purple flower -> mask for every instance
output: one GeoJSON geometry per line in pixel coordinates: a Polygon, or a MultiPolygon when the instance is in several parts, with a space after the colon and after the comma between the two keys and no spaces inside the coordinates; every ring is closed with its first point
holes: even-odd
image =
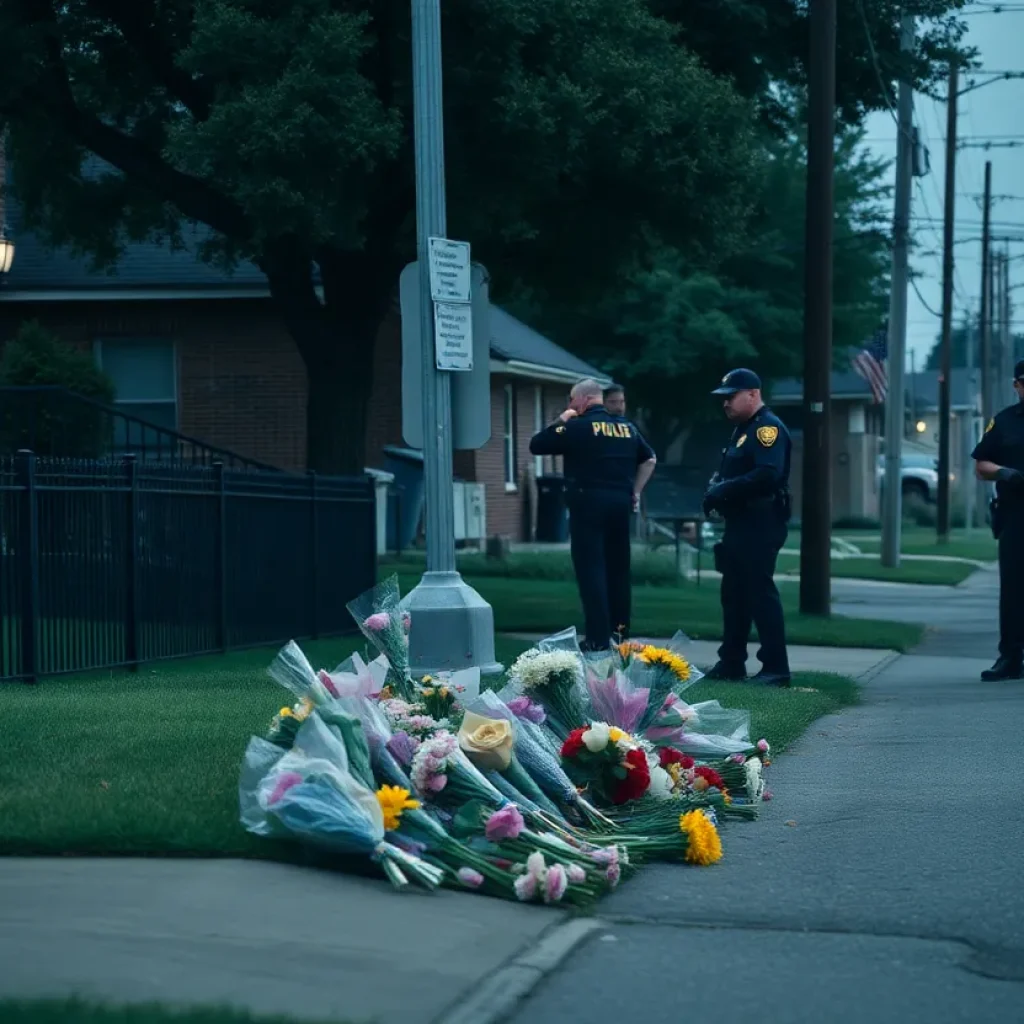
{"type": "Polygon", "coordinates": [[[735,753],[737,754],[730,755],[729,759],[734,763],[739,764],[744,764],[746,760],[745,756],[741,753],[735,753]]]}
{"type": "Polygon", "coordinates": [[[447,775],[443,774],[431,774],[426,781],[426,786],[429,791],[433,793],[439,793],[447,786],[447,775]]]}
{"type": "Polygon", "coordinates": [[[488,819],[485,826],[485,835],[488,840],[495,842],[505,839],[516,839],[524,829],[525,822],[518,808],[513,804],[509,804],[492,814],[488,819]]]}
{"type": "Polygon", "coordinates": [[[568,885],[568,881],[565,869],[561,864],[557,863],[550,866],[547,870],[545,880],[544,903],[555,903],[560,901],[564,895],[568,885]]]}
{"type": "Polygon", "coordinates": [[[546,714],[543,707],[530,701],[527,696],[520,696],[509,702],[507,706],[517,717],[525,719],[539,725],[543,724],[546,719],[546,714]]]}
{"type": "Polygon", "coordinates": [[[613,863],[608,866],[606,873],[606,878],[607,880],[613,888],[617,886],[620,880],[621,874],[621,869],[618,863],[613,863]]]}
{"type": "Polygon", "coordinates": [[[402,730],[394,733],[387,743],[387,749],[402,766],[410,766],[420,742],[402,730]]]}
{"type": "Polygon", "coordinates": [[[574,884],[579,884],[585,882],[586,878],[586,872],[579,864],[572,864],[568,866],[567,873],[569,881],[574,884]]]}
{"type": "Polygon", "coordinates": [[[467,886],[475,889],[480,887],[484,881],[484,876],[475,870],[465,866],[458,869],[457,876],[460,882],[467,886]]]}
{"type": "Polygon", "coordinates": [[[768,753],[770,749],[769,743],[766,739],[762,738],[757,743],[757,749],[762,753],[768,753]]]}
{"type": "Polygon", "coordinates": [[[762,792],[762,800],[766,802],[773,800],[773,794],[771,790],[765,787],[762,792]]]}
{"type": "Polygon", "coordinates": [[[390,623],[389,615],[385,612],[377,612],[367,617],[364,621],[363,626],[372,632],[380,632],[387,628],[390,623]]]}

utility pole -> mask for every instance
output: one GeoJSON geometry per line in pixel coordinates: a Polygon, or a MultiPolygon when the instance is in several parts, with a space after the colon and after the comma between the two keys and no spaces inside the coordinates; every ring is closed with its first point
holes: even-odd
{"type": "MultiPolygon", "coordinates": [[[[904,368],[906,343],[909,227],[912,179],[913,113],[913,92],[911,83],[906,76],[900,79],[897,112],[898,132],[889,327],[888,356],[889,374],[888,397],[886,405],[885,470],[883,501],[881,563],[888,567],[898,567],[900,563],[902,505],[902,457],[904,422],[904,368]]],[[[909,53],[914,47],[914,17],[905,13],[901,20],[901,53],[909,53]]]]}
{"type": "Polygon", "coordinates": [[[830,427],[831,397],[833,254],[836,24],[837,0],[809,0],[810,34],[805,262],[804,337],[804,443],[802,479],[800,609],[804,614],[827,616],[831,614],[831,484],[830,427]]]}
{"type": "Polygon", "coordinates": [[[980,360],[981,374],[982,418],[986,425],[992,416],[991,367],[991,332],[990,328],[991,306],[989,299],[991,282],[990,220],[991,204],[991,161],[985,162],[982,246],[981,299],[980,323],[981,337],[981,347],[980,360]]]}
{"type": "Polygon", "coordinates": [[[940,544],[948,543],[950,527],[950,476],[952,341],[952,330],[954,275],[955,181],[956,140],[958,123],[958,65],[954,62],[950,65],[948,87],[944,201],[942,318],[941,351],[939,382],[939,439],[937,513],[937,539],[940,544]]]}
{"type": "Polygon", "coordinates": [[[433,672],[478,666],[485,675],[502,670],[494,659],[493,610],[463,579],[456,569],[455,551],[451,371],[437,368],[434,307],[430,274],[431,238],[446,238],[446,220],[440,0],[411,0],[416,204],[420,333],[422,348],[422,403],[427,571],[403,603],[411,615],[410,659],[413,672],[433,672]]]}
{"type": "Polygon", "coordinates": [[[1015,397],[1011,384],[1015,362],[1013,348],[1012,313],[1010,278],[1010,259],[1008,242],[1001,258],[1003,310],[1002,316],[1003,334],[1003,377],[1000,387],[1005,390],[1007,403],[1012,402],[1015,397]]]}

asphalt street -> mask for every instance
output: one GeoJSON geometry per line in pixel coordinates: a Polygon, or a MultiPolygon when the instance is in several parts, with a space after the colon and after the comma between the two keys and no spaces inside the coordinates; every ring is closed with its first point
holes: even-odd
{"type": "MultiPolygon", "coordinates": [[[[512,1019],[521,1024],[583,1019],[593,1021],[700,1019],[735,1020],[751,1015],[780,1024],[893,1024],[927,1020],[931,1024],[1024,1020],[1024,895],[1021,890],[1024,792],[1020,739],[1024,723],[1024,683],[981,684],[977,673],[993,661],[994,576],[984,575],[969,587],[910,604],[902,587],[881,614],[899,618],[926,615],[939,629],[919,654],[902,657],[864,685],[864,704],[821,721],[769,770],[775,797],[756,824],[726,826],[726,858],[713,868],[684,873],[672,866],[648,868],[602,906],[609,930],[581,947],[540,985],[512,1019]]],[[[878,617],[887,587],[864,590],[864,602],[852,598],[844,587],[837,610],[878,617]]]]}

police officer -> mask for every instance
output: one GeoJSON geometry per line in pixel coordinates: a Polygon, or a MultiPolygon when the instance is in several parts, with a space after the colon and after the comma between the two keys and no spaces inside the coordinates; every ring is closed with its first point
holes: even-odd
{"type": "Polygon", "coordinates": [[[624,635],[628,632],[631,608],[630,577],[631,548],[630,535],[630,513],[638,508],[640,494],[653,473],[656,461],[654,453],[633,423],[607,412],[602,403],[602,388],[596,381],[587,378],[572,388],[569,406],[552,425],[536,434],[529,443],[532,455],[563,455],[570,523],[571,555],[585,617],[586,637],[585,647],[590,650],[608,650],[613,631],[624,635]]]}
{"type": "Polygon", "coordinates": [[[626,417],[626,405],[624,389],[621,385],[617,385],[613,384],[604,391],[604,404],[606,411],[615,416],[626,417]]]}
{"type": "Polygon", "coordinates": [[[979,479],[996,483],[996,496],[992,511],[992,530],[998,541],[1000,589],[999,608],[1000,630],[999,656],[992,668],[982,672],[981,677],[985,682],[1024,678],[1024,359],[1016,364],[1013,385],[1019,401],[998,413],[990,422],[972,454],[979,479]]]}
{"type": "Polygon", "coordinates": [[[763,404],[760,378],[749,369],[736,369],[727,374],[713,394],[723,397],[725,415],[736,426],[704,499],[705,515],[719,514],[725,522],[723,540],[715,546],[716,567],[721,573],[721,600],[723,612],[723,642],[719,650],[719,661],[708,674],[712,679],[746,679],[747,642],[752,624],[756,625],[761,644],[758,656],[764,667],[754,680],[767,685],[789,687],[790,671],[786,647],[783,608],[774,578],[777,558],[787,536],[790,504],[788,487],[791,455],[791,438],[785,425],[763,404]]]}

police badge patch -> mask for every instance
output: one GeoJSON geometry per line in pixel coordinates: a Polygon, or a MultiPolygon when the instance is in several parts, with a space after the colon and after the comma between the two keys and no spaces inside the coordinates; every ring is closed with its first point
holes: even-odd
{"type": "Polygon", "coordinates": [[[774,426],[762,426],[757,429],[756,434],[757,438],[762,445],[766,447],[771,447],[777,439],[779,434],[778,428],[774,426]]]}

